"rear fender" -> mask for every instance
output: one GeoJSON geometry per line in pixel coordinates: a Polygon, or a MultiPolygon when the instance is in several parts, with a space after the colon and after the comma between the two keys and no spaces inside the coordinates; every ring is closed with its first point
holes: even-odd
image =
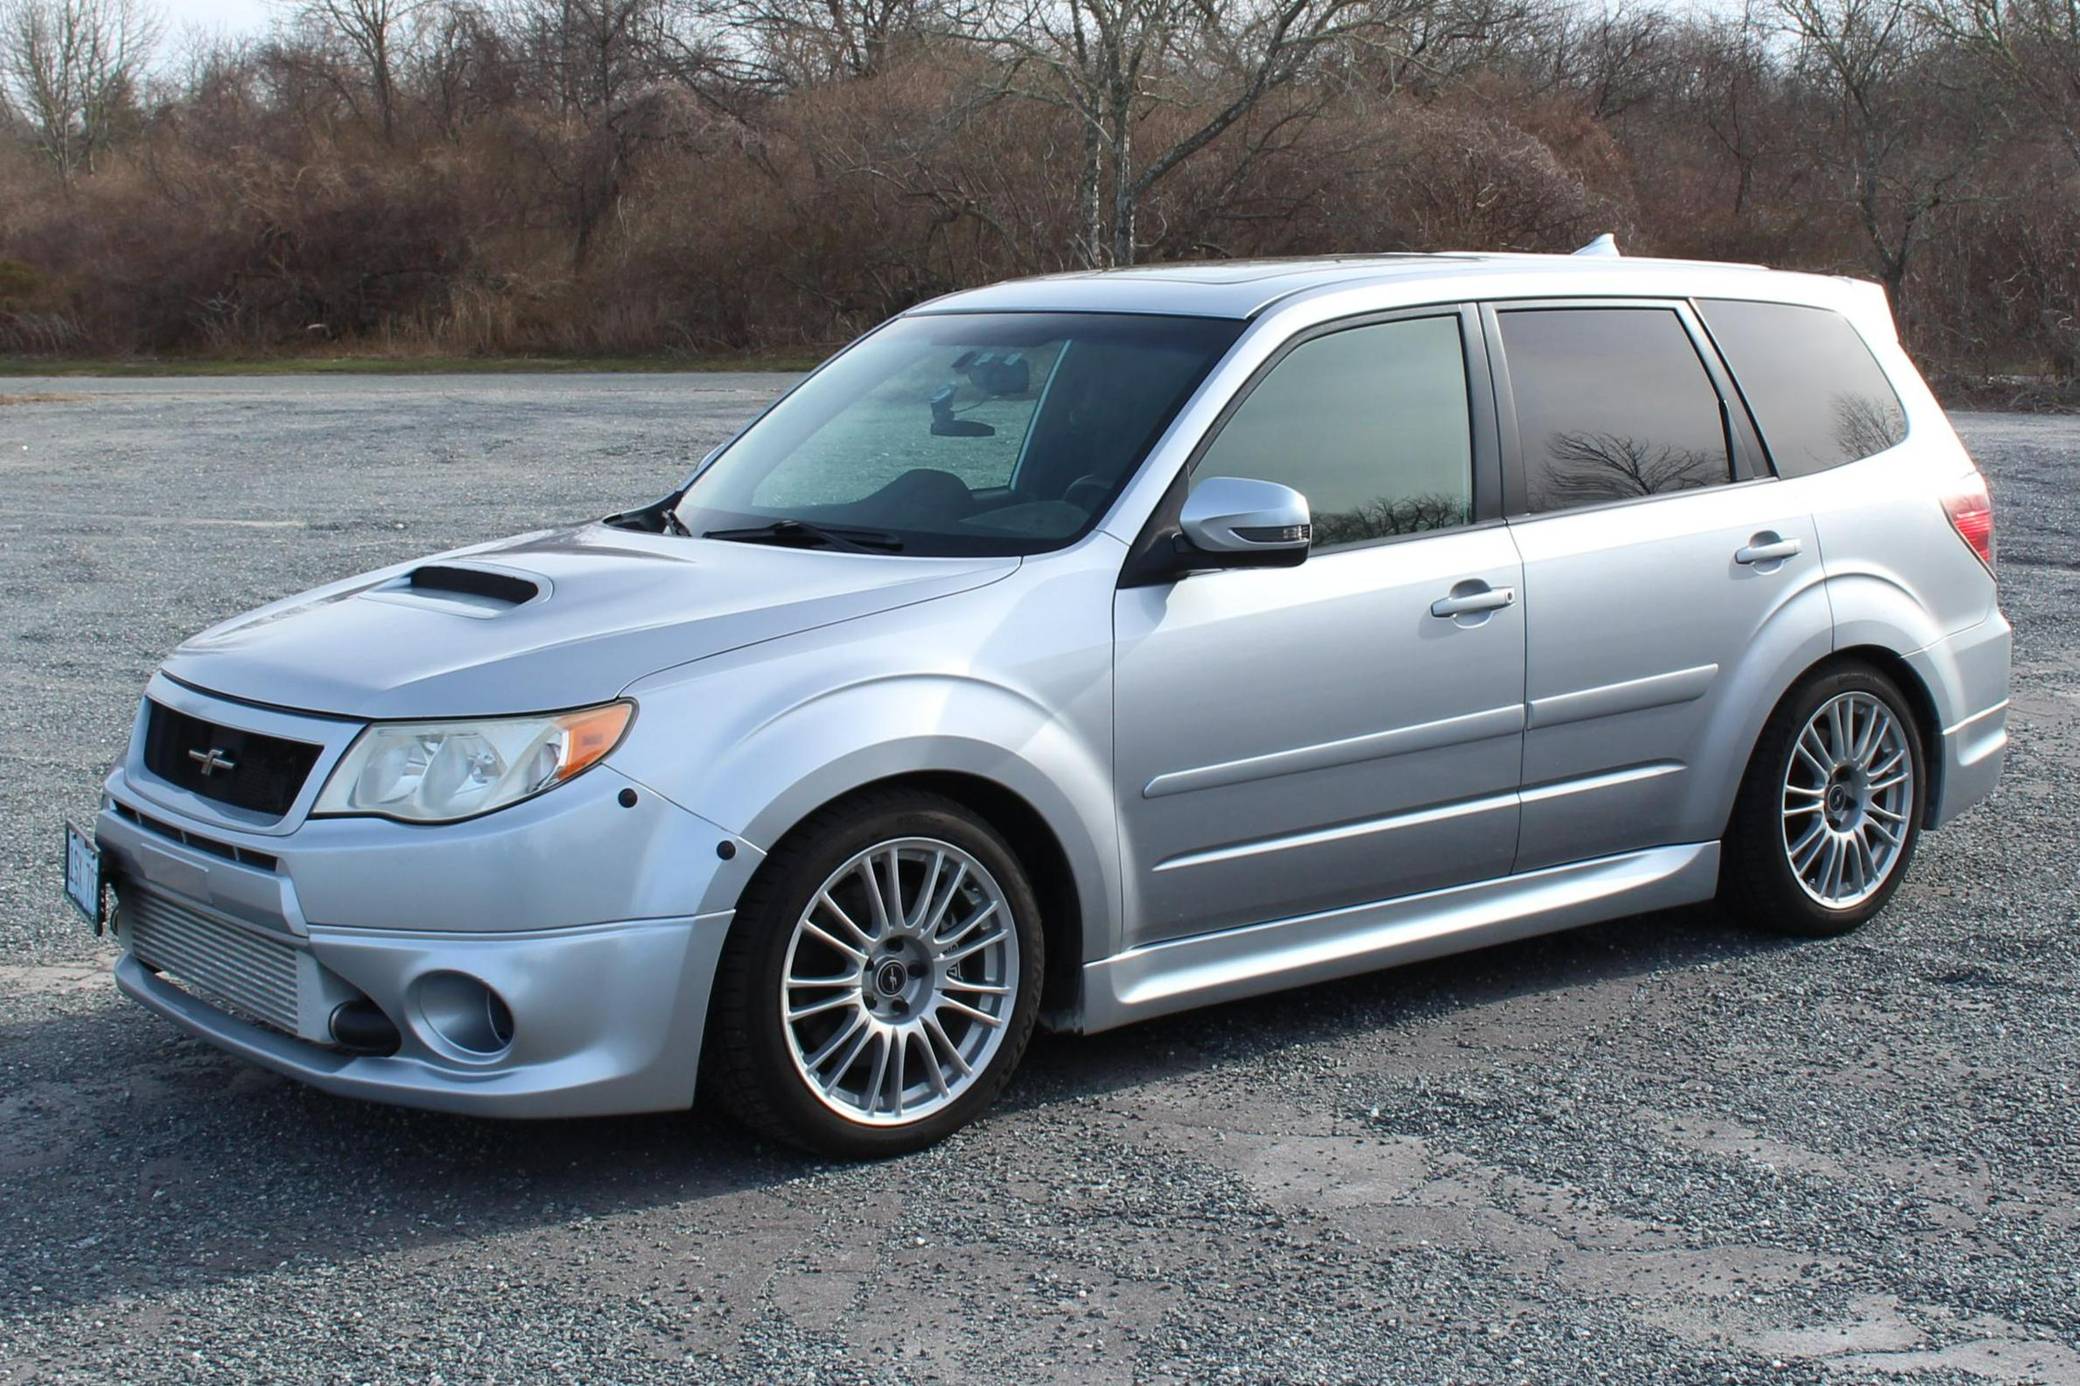
{"type": "Polygon", "coordinates": [[[1827,588],[1817,579],[1798,589],[1764,619],[1735,665],[1724,677],[1728,680],[1700,734],[1700,756],[1679,818],[1701,840],[1722,836],[1761,731],[1786,692],[1814,666],[1827,658],[1833,649],[1827,588]]]}

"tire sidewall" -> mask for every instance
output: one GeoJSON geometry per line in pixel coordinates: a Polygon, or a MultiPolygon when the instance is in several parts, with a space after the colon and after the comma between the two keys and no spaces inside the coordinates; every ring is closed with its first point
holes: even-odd
{"type": "Polygon", "coordinates": [[[1929,791],[1922,727],[1913,707],[1893,680],[1868,666],[1849,666],[1826,672],[1808,680],[1777,708],[1750,770],[1734,845],[1737,867],[1748,888],[1748,902],[1770,927],[1807,935],[1836,935],[1855,929],[1884,909],[1912,866],[1929,791]],[[1904,729],[1913,776],[1904,844],[1886,880],[1870,897],[1848,908],[1827,907],[1809,895],[1791,867],[1782,836],[1783,789],[1799,735],[1817,711],[1839,695],[1858,692],[1879,698],[1904,729]]]}
{"type": "Polygon", "coordinates": [[[760,1085],[774,1116],[794,1142],[827,1154],[872,1158],[923,1148],[970,1122],[996,1099],[1022,1055],[1038,1014],[1045,958],[1038,900],[1015,854],[993,830],[952,802],[921,794],[902,801],[876,803],[826,826],[781,861],[767,863],[772,875],[756,883],[751,915],[740,922],[749,929],[744,984],[749,986],[739,1060],[749,1064],[748,1080],[760,1085]],[[953,1102],[915,1123],[880,1127],[853,1121],[828,1107],[809,1089],[795,1062],[780,1006],[788,947],[798,918],[830,875],[853,856],[879,843],[901,838],[926,838],[947,842],[971,854],[989,871],[1005,894],[1018,947],[1019,984],[1004,1038],[979,1077],[953,1102]]]}

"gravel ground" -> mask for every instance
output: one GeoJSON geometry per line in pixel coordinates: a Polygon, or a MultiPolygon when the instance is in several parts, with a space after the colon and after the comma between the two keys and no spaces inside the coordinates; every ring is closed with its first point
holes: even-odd
{"type": "Polygon", "coordinates": [[[386,1379],[1290,1381],[2080,1380],[2080,995],[2076,983],[2080,821],[2068,808],[2080,766],[2080,504],[2070,478],[2080,421],[1981,415],[1959,421],[1999,495],[2005,607],[2017,627],[2015,745],[1999,800],[1927,841],[1891,911],[1852,939],[1800,945],[1738,932],[1702,911],[1650,916],[1083,1039],[1042,1037],[997,1113],[931,1152],[867,1168],[829,1166],[758,1146],[714,1114],[518,1126],[383,1109],[323,1096],[221,1056],[112,994],[109,950],[87,937],[56,895],[60,820],[86,817],[154,662],[186,633],[269,597],[409,555],[652,498],[783,381],[771,376],[7,382],[0,422],[0,966],[0,1379],[386,1379]]]}

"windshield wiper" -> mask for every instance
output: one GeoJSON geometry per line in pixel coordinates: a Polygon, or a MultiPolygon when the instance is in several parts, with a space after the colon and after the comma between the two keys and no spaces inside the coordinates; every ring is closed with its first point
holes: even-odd
{"type": "Polygon", "coordinates": [[[903,542],[896,535],[883,531],[853,528],[829,528],[798,519],[789,518],[754,527],[707,530],[702,537],[710,539],[795,546],[825,546],[851,552],[893,552],[902,550],[903,542]]]}
{"type": "Polygon", "coordinates": [[[676,507],[682,493],[675,492],[643,507],[618,513],[604,517],[602,522],[618,528],[646,532],[691,536],[690,530],[677,518],[676,507]]]}

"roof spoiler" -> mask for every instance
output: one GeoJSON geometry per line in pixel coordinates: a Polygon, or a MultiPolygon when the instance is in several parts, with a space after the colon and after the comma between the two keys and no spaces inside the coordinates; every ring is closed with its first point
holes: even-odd
{"type": "Polygon", "coordinates": [[[1597,236],[1587,244],[1572,252],[1573,256],[1602,258],[1619,258],[1620,254],[1613,234],[1607,232],[1597,236]]]}

